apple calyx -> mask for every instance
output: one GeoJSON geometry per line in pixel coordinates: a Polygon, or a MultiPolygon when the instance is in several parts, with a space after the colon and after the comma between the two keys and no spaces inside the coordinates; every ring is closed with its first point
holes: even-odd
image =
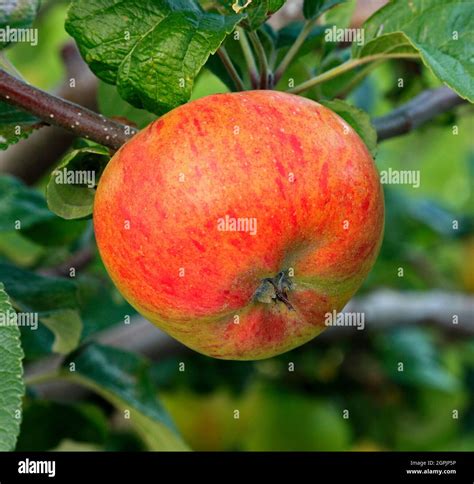
{"type": "Polygon", "coordinates": [[[294,310],[294,309],[288,298],[288,292],[294,287],[289,275],[289,271],[285,270],[280,272],[274,278],[264,278],[255,292],[254,297],[255,300],[266,304],[280,302],[284,303],[289,310],[294,310]]]}

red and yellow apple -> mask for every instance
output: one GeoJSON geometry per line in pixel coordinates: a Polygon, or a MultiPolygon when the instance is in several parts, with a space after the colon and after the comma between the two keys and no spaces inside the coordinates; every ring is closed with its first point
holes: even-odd
{"type": "Polygon", "coordinates": [[[384,215],[383,195],[374,163],[365,145],[351,127],[332,111],[309,99],[274,91],[249,91],[241,93],[211,95],[178,107],[152,123],[123,146],[108,164],[99,182],[94,205],[94,226],[101,257],[112,279],[126,299],[145,317],[175,338],[196,351],[216,358],[245,360],[267,358],[292,349],[312,339],[324,329],[326,314],[340,311],[356,291],[372,267],[381,243],[384,215]]]}

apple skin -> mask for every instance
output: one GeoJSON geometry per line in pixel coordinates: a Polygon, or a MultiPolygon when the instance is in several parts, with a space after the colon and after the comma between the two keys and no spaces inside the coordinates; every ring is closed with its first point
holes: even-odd
{"type": "Polygon", "coordinates": [[[213,95],[180,106],[152,123],[136,135],[117,152],[107,166],[99,182],[94,205],[94,224],[97,244],[106,269],[122,294],[142,315],[185,345],[205,355],[225,359],[248,360],[268,358],[292,349],[312,339],[325,328],[325,313],[341,310],[356,291],[372,267],[380,248],[384,219],[383,194],[374,162],[362,140],[342,119],[330,110],[308,99],[280,92],[263,90],[213,95]],[[275,276],[282,271],[288,271],[293,286],[287,293],[289,305],[280,300],[260,301],[256,297],[265,285],[262,281],[275,276]],[[257,232],[219,230],[219,222],[227,216],[257,221],[257,232]]]}

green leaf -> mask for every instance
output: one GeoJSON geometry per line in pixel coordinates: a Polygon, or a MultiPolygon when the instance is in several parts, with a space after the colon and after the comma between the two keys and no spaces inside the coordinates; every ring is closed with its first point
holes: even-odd
{"type": "Polygon", "coordinates": [[[64,439],[68,439],[83,442],[99,444],[105,443],[108,431],[108,421],[102,410],[95,406],[88,403],[69,404],[47,401],[27,400],[23,413],[22,429],[16,447],[16,451],[25,451],[34,452],[50,450],[58,446],[64,439]]]}
{"type": "Polygon", "coordinates": [[[15,232],[43,246],[53,246],[66,245],[77,239],[85,229],[87,223],[83,221],[66,221],[58,217],[48,209],[44,196],[33,188],[25,186],[22,182],[12,176],[0,176],[0,232],[15,232]]]}
{"type": "Polygon", "coordinates": [[[425,0],[421,1],[397,0],[388,4],[373,15],[364,25],[365,40],[363,45],[353,45],[353,57],[359,58],[376,54],[419,53],[425,65],[429,67],[434,74],[462,97],[474,103],[474,12],[471,2],[459,0],[425,0]]]}
{"type": "Polygon", "coordinates": [[[82,341],[91,337],[95,334],[105,330],[115,325],[124,325],[127,317],[131,318],[137,311],[125,301],[108,277],[107,277],[104,268],[102,273],[95,273],[94,276],[87,274],[82,274],[79,283],[79,297],[81,304],[81,314],[84,324],[84,328],[82,336],[82,341]]]}
{"type": "Polygon", "coordinates": [[[92,212],[95,190],[81,186],[56,183],[54,175],[52,175],[48,184],[47,199],[50,210],[59,216],[65,219],[77,219],[89,216],[92,212]]]}
{"type": "MultiPolygon", "coordinates": [[[[308,66],[301,58],[298,58],[290,64],[289,68],[285,70],[276,87],[277,90],[283,91],[301,83],[312,77],[313,73],[311,69],[308,66]]],[[[310,98],[317,98],[317,93],[315,88],[306,91],[305,95],[310,98]]]]}
{"type": "Polygon", "coordinates": [[[86,217],[92,214],[96,186],[103,170],[110,158],[109,149],[99,146],[90,147],[74,150],[66,155],[59,165],[52,173],[46,189],[47,204],[50,210],[64,219],[74,219],[86,217]]]}
{"type": "Polygon", "coordinates": [[[42,126],[42,122],[37,118],[25,112],[20,110],[13,106],[4,102],[0,102],[0,150],[6,150],[11,145],[16,143],[20,140],[28,137],[34,130],[39,128],[42,126]]]}
{"type": "MultiPolygon", "coordinates": [[[[297,22],[292,22],[278,31],[278,35],[276,47],[279,49],[289,48],[294,43],[304,26],[304,21],[295,21],[297,22]]],[[[327,25],[316,25],[310,32],[298,52],[298,57],[302,56],[313,51],[318,47],[322,45],[327,25]]]]}
{"type": "Polygon", "coordinates": [[[22,377],[23,371],[22,365],[23,353],[20,342],[20,332],[16,323],[17,317],[1,282],[0,284],[0,315],[2,324],[0,324],[0,373],[1,373],[0,384],[0,451],[8,451],[13,450],[20,430],[22,399],[25,390],[22,377]]]}
{"type": "Polygon", "coordinates": [[[247,16],[245,23],[251,30],[255,30],[261,25],[274,13],[282,7],[286,0],[253,0],[248,6],[239,13],[245,13],[247,16]]]}
{"type": "Polygon", "coordinates": [[[75,39],[84,58],[96,75],[106,82],[117,85],[119,94],[134,106],[160,114],[188,101],[192,91],[194,80],[210,55],[215,53],[225,38],[242,19],[241,15],[224,16],[214,13],[204,12],[194,0],[149,0],[145,1],[131,0],[125,2],[121,0],[95,0],[83,1],[77,0],[72,3],[66,22],[66,29],[75,39]]]}
{"type": "Polygon", "coordinates": [[[0,237],[0,254],[17,265],[24,267],[32,266],[43,256],[46,249],[24,237],[17,231],[13,231],[11,232],[3,232],[0,237]]]}
{"type": "Polygon", "coordinates": [[[267,19],[284,5],[286,0],[215,0],[209,6],[227,14],[242,14],[245,16],[245,20],[244,24],[247,29],[255,30],[263,24],[267,19]]]}
{"type": "Polygon", "coordinates": [[[357,4],[356,0],[347,0],[331,9],[324,14],[324,23],[336,25],[339,28],[347,28],[349,27],[357,4]]]}
{"type": "MultiPolygon", "coordinates": [[[[104,268],[100,265],[94,268],[94,274],[81,273],[77,280],[77,299],[79,303],[79,311],[83,325],[81,337],[81,342],[94,338],[96,334],[115,326],[123,326],[127,318],[132,318],[136,312],[122,297],[108,277],[104,268]]],[[[47,356],[51,353],[54,342],[54,336],[44,324],[39,324],[38,329],[34,331],[27,327],[21,327],[23,349],[28,359],[33,360],[47,356]]],[[[97,263],[101,264],[98,258],[97,263]]]]}
{"type": "MultiPolygon", "coordinates": [[[[353,48],[353,55],[359,57],[365,57],[378,54],[412,54],[416,55],[417,51],[410,42],[404,33],[398,32],[396,33],[384,34],[377,37],[377,39],[373,41],[363,45],[358,48],[353,48]],[[355,54],[356,50],[358,54],[355,54]]],[[[356,46],[359,44],[353,44],[356,46]]]]}
{"type": "Polygon", "coordinates": [[[321,103],[336,113],[348,123],[358,134],[366,145],[372,156],[375,156],[377,148],[377,135],[375,129],[371,123],[369,115],[364,111],[344,101],[337,99],[330,101],[321,101],[321,103]]]}
{"type": "Polygon", "coordinates": [[[51,356],[52,348],[54,341],[54,336],[46,326],[39,324],[36,330],[32,330],[32,328],[24,326],[20,328],[22,344],[26,359],[30,361],[46,357],[51,356]]]}
{"type": "Polygon", "coordinates": [[[318,17],[328,10],[337,5],[344,2],[346,0],[304,0],[303,9],[303,14],[306,19],[314,19],[318,17]]]}
{"type": "MultiPolygon", "coordinates": [[[[52,220],[46,223],[38,223],[23,231],[23,235],[38,244],[47,247],[51,247],[66,246],[76,241],[84,232],[88,225],[88,220],[66,220],[61,218],[50,212],[54,217],[52,220]]],[[[45,205],[47,200],[43,200],[45,205]]]]}
{"type": "Polygon", "coordinates": [[[0,232],[9,232],[18,228],[19,221],[21,229],[26,229],[36,224],[51,221],[56,217],[48,209],[44,199],[40,193],[25,186],[18,180],[10,176],[0,176],[0,232]]]}
{"type": "Polygon", "coordinates": [[[438,352],[433,343],[432,339],[426,331],[418,328],[398,328],[378,337],[377,342],[382,358],[382,362],[389,376],[395,381],[409,385],[431,388],[447,391],[452,391],[458,387],[460,382],[441,365],[438,356],[438,352]],[[399,362],[403,362],[403,371],[400,370],[399,362]]]}
{"type": "Polygon", "coordinates": [[[44,315],[41,319],[41,321],[55,336],[54,343],[52,349],[54,353],[67,354],[73,351],[79,344],[83,327],[80,315],[76,310],[68,309],[64,309],[48,317],[44,315]]]}
{"type": "Polygon", "coordinates": [[[75,282],[62,278],[42,276],[0,261],[0,279],[5,285],[15,307],[24,312],[37,313],[39,321],[49,328],[55,337],[52,351],[64,354],[71,352],[79,343],[82,327],[82,321],[77,310],[78,308],[77,287],[75,282]]]}
{"type": "Polygon", "coordinates": [[[12,36],[13,32],[9,34],[9,29],[14,29],[14,31],[19,32],[15,29],[24,29],[30,27],[37,14],[41,0],[4,0],[1,2],[0,13],[0,31],[4,33],[0,37],[0,49],[4,48],[15,41],[12,36]]]}
{"type": "Polygon", "coordinates": [[[177,451],[188,450],[187,446],[178,435],[171,421],[155,395],[155,389],[151,381],[149,371],[149,363],[135,355],[121,350],[96,344],[90,344],[71,356],[64,364],[63,375],[74,381],[92,389],[119,409],[130,414],[130,422],[145,441],[150,450],[170,450],[177,451]],[[70,370],[74,362],[74,372],[70,370]]]}
{"type": "Polygon", "coordinates": [[[277,34],[275,30],[267,23],[266,23],[258,30],[257,34],[260,39],[265,52],[268,58],[272,59],[274,55],[276,50],[277,34]]]}
{"type": "Polygon", "coordinates": [[[277,11],[285,4],[286,0],[269,0],[268,3],[268,12],[271,14],[275,13],[277,11]]]}
{"type": "Polygon", "coordinates": [[[97,452],[105,450],[96,444],[79,442],[69,439],[65,439],[60,442],[58,446],[51,450],[54,452],[97,452]]]}

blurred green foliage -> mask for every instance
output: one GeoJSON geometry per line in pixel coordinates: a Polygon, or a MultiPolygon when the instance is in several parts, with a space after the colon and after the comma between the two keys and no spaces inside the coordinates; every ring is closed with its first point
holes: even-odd
{"type": "Polygon", "coordinates": [[[43,89],[55,88],[63,78],[66,71],[61,56],[61,50],[67,42],[71,40],[70,36],[64,30],[64,19],[70,2],[50,0],[43,3],[42,7],[32,26],[38,29],[38,45],[32,46],[28,43],[20,43],[15,45],[7,51],[7,56],[28,82],[43,89]]]}

